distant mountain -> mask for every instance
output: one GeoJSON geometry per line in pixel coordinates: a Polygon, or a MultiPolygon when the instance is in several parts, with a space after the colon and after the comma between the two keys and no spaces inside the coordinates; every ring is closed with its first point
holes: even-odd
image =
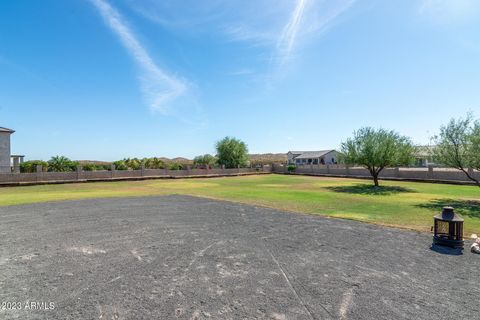
{"type": "Polygon", "coordinates": [[[251,163],[253,164],[260,163],[266,164],[271,163],[285,163],[287,160],[287,154],[283,153],[267,153],[263,154],[251,154],[249,155],[251,163]]]}
{"type": "MultiPolygon", "coordinates": [[[[170,159],[171,158],[164,157],[160,157],[158,158],[168,164],[174,163],[187,164],[193,164],[193,160],[188,159],[183,157],[178,157],[170,159]]],[[[76,160],[82,165],[88,164],[103,165],[109,165],[113,163],[113,160],[112,162],[93,160],[76,160]]]]}
{"type": "Polygon", "coordinates": [[[92,160],[76,160],[78,161],[80,165],[92,164],[97,165],[110,165],[113,163],[111,162],[102,161],[92,160]]]}
{"type": "MultiPolygon", "coordinates": [[[[287,155],[284,153],[267,153],[263,154],[249,154],[249,159],[252,164],[259,164],[280,163],[285,163],[287,160],[287,155]]],[[[181,157],[170,158],[164,157],[158,157],[167,164],[176,163],[188,165],[193,165],[193,160],[187,158],[181,157]]],[[[88,164],[103,165],[109,165],[113,162],[100,161],[96,160],[77,160],[82,165],[88,164]]]]}
{"type": "Polygon", "coordinates": [[[170,161],[172,162],[186,164],[193,164],[193,160],[188,159],[183,157],[175,157],[177,158],[172,158],[170,161]]]}

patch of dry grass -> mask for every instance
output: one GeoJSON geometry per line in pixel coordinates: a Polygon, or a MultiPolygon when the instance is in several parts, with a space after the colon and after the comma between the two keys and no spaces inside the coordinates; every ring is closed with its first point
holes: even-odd
{"type": "Polygon", "coordinates": [[[432,224],[432,216],[439,212],[441,205],[451,204],[458,207],[466,220],[465,229],[466,234],[480,233],[480,218],[477,205],[470,204],[480,202],[480,188],[473,186],[466,186],[424,183],[382,181],[383,189],[376,190],[371,188],[369,181],[363,180],[285,175],[273,175],[267,175],[197,179],[174,179],[121,182],[108,182],[0,188],[0,206],[40,202],[109,197],[146,196],[174,194],[182,194],[226,200],[269,207],[282,210],[323,215],[424,231],[429,231],[432,224]]]}

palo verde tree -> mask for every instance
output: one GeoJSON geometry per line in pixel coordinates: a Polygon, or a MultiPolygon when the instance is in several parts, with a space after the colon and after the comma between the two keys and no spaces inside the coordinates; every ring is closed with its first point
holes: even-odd
{"type": "Polygon", "coordinates": [[[432,139],[435,144],[433,151],[433,157],[436,162],[443,165],[460,170],[471,180],[475,182],[480,188],[480,181],[468,168],[480,170],[480,120],[473,121],[470,114],[464,119],[453,119],[446,125],[441,126],[439,134],[432,139]]]}
{"type": "Polygon", "coordinates": [[[216,143],[217,158],[220,165],[225,165],[226,168],[233,168],[246,166],[248,163],[248,149],[246,144],[242,141],[238,139],[227,136],[221,140],[216,143]]]}
{"type": "Polygon", "coordinates": [[[194,165],[199,166],[214,166],[217,161],[216,157],[212,156],[214,155],[207,154],[203,154],[205,155],[200,155],[195,157],[193,160],[194,165]]]}
{"type": "Polygon", "coordinates": [[[364,127],[359,130],[354,132],[354,137],[349,139],[341,144],[341,152],[342,150],[341,160],[347,164],[354,165],[361,165],[368,169],[373,179],[375,187],[379,185],[378,178],[380,173],[384,168],[412,164],[414,148],[409,138],[392,131],[381,129],[376,130],[370,127],[364,127]]]}

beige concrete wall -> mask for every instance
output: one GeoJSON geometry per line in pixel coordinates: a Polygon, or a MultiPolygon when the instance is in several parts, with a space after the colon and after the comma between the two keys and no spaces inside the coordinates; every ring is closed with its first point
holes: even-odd
{"type": "MultiPolygon", "coordinates": [[[[390,179],[418,180],[420,181],[471,182],[464,173],[459,170],[450,168],[438,168],[431,167],[427,168],[387,168],[382,171],[379,178],[390,179]]],[[[347,177],[358,177],[362,178],[371,176],[368,170],[363,167],[349,167],[342,165],[301,165],[296,167],[295,174],[302,174],[347,177]]],[[[272,171],[276,173],[288,173],[287,166],[274,165],[272,171]]],[[[476,178],[480,180],[480,172],[474,171],[470,169],[476,178]]]]}
{"type": "Polygon", "coordinates": [[[40,167],[38,173],[0,173],[0,185],[30,184],[41,183],[53,183],[74,182],[118,180],[160,178],[204,177],[224,176],[235,175],[268,173],[272,172],[270,166],[265,166],[261,169],[249,168],[227,169],[201,169],[179,170],[157,169],[129,170],[97,171],[87,171],[79,170],[72,172],[41,172],[40,167]]]}
{"type": "MultiPolygon", "coordinates": [[[[237,175],[263,173],[288,173],[287,165],[274,165],[272,166],[264,166],[258,169],[254,168],[246,168],[224,169],[219,168],[211,169],[172,170],[164,169],[123,170],[103,171],[86,171],[78,170],[74,172],[50,172],[24,173],[0,173],[0,185],[30,184],[41,183],[52,183],[117,180],[163,178],[201,177],[237,175]]],[[[380,176],[385,179],[390,179],[428,181],[461,182],[470,182],[466,176],[459,170],[443,168],[431,168],[388,168],[383,170],[380,176]]],[[[362,167],[347,167],[343,165],[306,165],[297,167],[295,174],[303,174],[325,176],[352,177],[365,178],[370,178],[369,171],[362,167]]],[[[473,171],[473,174],[480,179],[480,172],[473,171]]]]}

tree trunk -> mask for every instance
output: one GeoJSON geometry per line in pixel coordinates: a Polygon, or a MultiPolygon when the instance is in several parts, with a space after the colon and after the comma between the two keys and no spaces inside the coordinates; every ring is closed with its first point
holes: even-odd
{"type": "Polygon", "coordinates": [[[379,185],[378,179],[379,171],[377,173],[377,171],[375,167],[369,167],[367,168],[371,175],[373,179],[375,187],[378,187],[379,185]]]}
{"type": "Polygon", "coordinates": [[[469,174],[468,170],[466,170],[462,167],[460,167],[460,170],[471,180],[479,187],[480,187],[480,181],[472,176],[472,175],[469,174]]]}
{"type": "Polygon", "coordinates": [[[375,187],[378,187],[379,185],[378,179],[378,175],[377,174],[373,174],[373,178],[375,187]]]}

